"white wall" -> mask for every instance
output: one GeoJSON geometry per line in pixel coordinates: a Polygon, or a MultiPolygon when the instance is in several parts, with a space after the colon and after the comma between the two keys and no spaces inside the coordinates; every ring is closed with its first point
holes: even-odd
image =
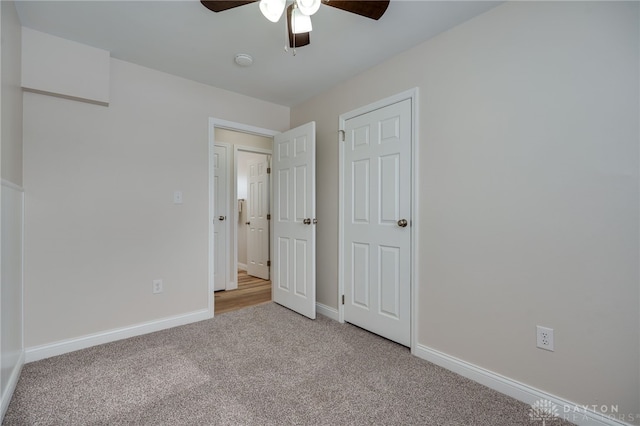
{"type": "Polygon", "coordinates": [[[26,90],[106,105],[109,103],[110,63],[110,52],[89,46],[24,27],[22,31],[22,87],[26,90]]]}
{"type": "Polygon", "coordinates": [[[190,81],[118,60],[112,59],[110,105],[106,107],[32,93],[24,93],[25,274],[25,343],[28,349],[57,342],[173,316],[197,312],[207,308],[208,292],[208,118],[212,117],[278,130],[289,128],[289,109],[190,81]],[[164,293],[153,295],[151,289],[152,279],[164,279],[164,293]],[[183,191],[183,205],[173,205],[174,190],[183,191]]]}
{"type": "Polygon", "coordinates": [[[23,327],[23,305],[22,301],[23,287],[22,277],[23,253],[22,249],[23,193],[21,188],[22,182],[22,95],[20,87],[21,30],[15,4],[11,1],[1,1],[0,6],[0,29],[1,41],[0,78],[0,139],[1,175],[2,179],[0,205],[1,226],[0,230],[1,250],[0,269],[1,273],[0,296],[0,420],[3,418],[18,380],[24,360],[23,327]]]}
{"type": "Polygon", "coordinates": [[[366,72],[305,103],[292,108],[292,127],[314,119],[317,123],[318,153],[318,302],[337,308],[338,223],[337,174],[338,166],[338,115],[416,86],[420,88],[419,133],[419,205],[418,300],[417,331],[420,344],[579,404],[617,405],[620,412],[640,418],[639,205],[639,6],[637,2],[516,2],[504,4],[366,72]],[[535,324],[555,328],[555,353],[535,349],[535,324]]]}

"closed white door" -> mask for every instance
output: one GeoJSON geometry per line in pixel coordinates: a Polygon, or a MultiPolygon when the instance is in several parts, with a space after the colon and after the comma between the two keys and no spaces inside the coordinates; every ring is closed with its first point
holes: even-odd
{"type": "Polygon", "coordinates": [[[268,163],[266,155],[264,161],[254,162],[249,164],[248,190],[248,218],[249,222],[247,240],[247,274],[267,280],[269,279],[269,225],[268,216],[269,210],[268,171],[268,163]]]}
{"type": "Polygon", "coordinates": [[[213,179],[214,191],[214,216],[213,220],[214,228],[214,291],[225,290],[227,285],[228,279],[227,257],[228,255],[227,243],[228,229],[228,222],[227,218],[228,214],[227,165],[227,146],[215,145],[213,158],[214,168],[214,175],[213,179]]]}
{"type": "Polygon", "coordinates": [[[273,301],[315,320],[316,278],[315,185],[315,121],[277,135],[274,139],[274,154],[272,160],[273,214],[272,218],[273,228],[273,238],[272,291],[273,301]]]}
{"type": "Polygon", "coordinates": [[[411,221],[411,100],[405,100],[345,121],[344,170],[343,215],[344,233],[343,248],[344,258],[344,317],[346,321],[404,345],[410,346],[410,295],[411,241],[410,231],[411,221]]]}

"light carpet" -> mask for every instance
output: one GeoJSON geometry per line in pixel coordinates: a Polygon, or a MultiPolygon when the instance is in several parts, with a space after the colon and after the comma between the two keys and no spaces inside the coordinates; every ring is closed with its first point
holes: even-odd
{"type": "Polygon", "coordinates": [[[382,425],[538,425],[529,418],[529,406],[411,355],[408,349],[351,325],[339,323],[321,316],[313,322],[272,302],[217,316],[213,319],[82,350],[25,365],[2,425],[382,425]]]}

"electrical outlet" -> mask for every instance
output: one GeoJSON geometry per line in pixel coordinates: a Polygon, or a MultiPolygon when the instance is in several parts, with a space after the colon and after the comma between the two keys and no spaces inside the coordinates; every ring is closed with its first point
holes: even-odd
{"type": "Polygon", "coordinates": [[[163,291],[163,281],[160,279],[154,279],[152,283],[152,292],[155,294],[162,293],[163,291]]]}
{"type": "Polygon", "coordinates": [[[550,328],[539,326],[536,327],[537,333],[537,347],[545,350],[554,351],[554,330],[550,328]]]}
{"type": "Polygon", "coordinates": [[[183,203],[183,199],[182,192],[183,191],[178,190],[174,191],[174,197],[173,195],[174,204],[181,204],[183,203]]]}

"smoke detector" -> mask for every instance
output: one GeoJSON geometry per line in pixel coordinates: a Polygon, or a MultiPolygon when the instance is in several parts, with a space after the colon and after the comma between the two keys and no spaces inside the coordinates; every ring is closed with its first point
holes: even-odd
{"type": "Polygon", "coordinates": [[[235,56],[235,63],[240,66],[244,67],[248,67],[252,65],[253,61],[252,55],[241,53],[235,56]]]}

